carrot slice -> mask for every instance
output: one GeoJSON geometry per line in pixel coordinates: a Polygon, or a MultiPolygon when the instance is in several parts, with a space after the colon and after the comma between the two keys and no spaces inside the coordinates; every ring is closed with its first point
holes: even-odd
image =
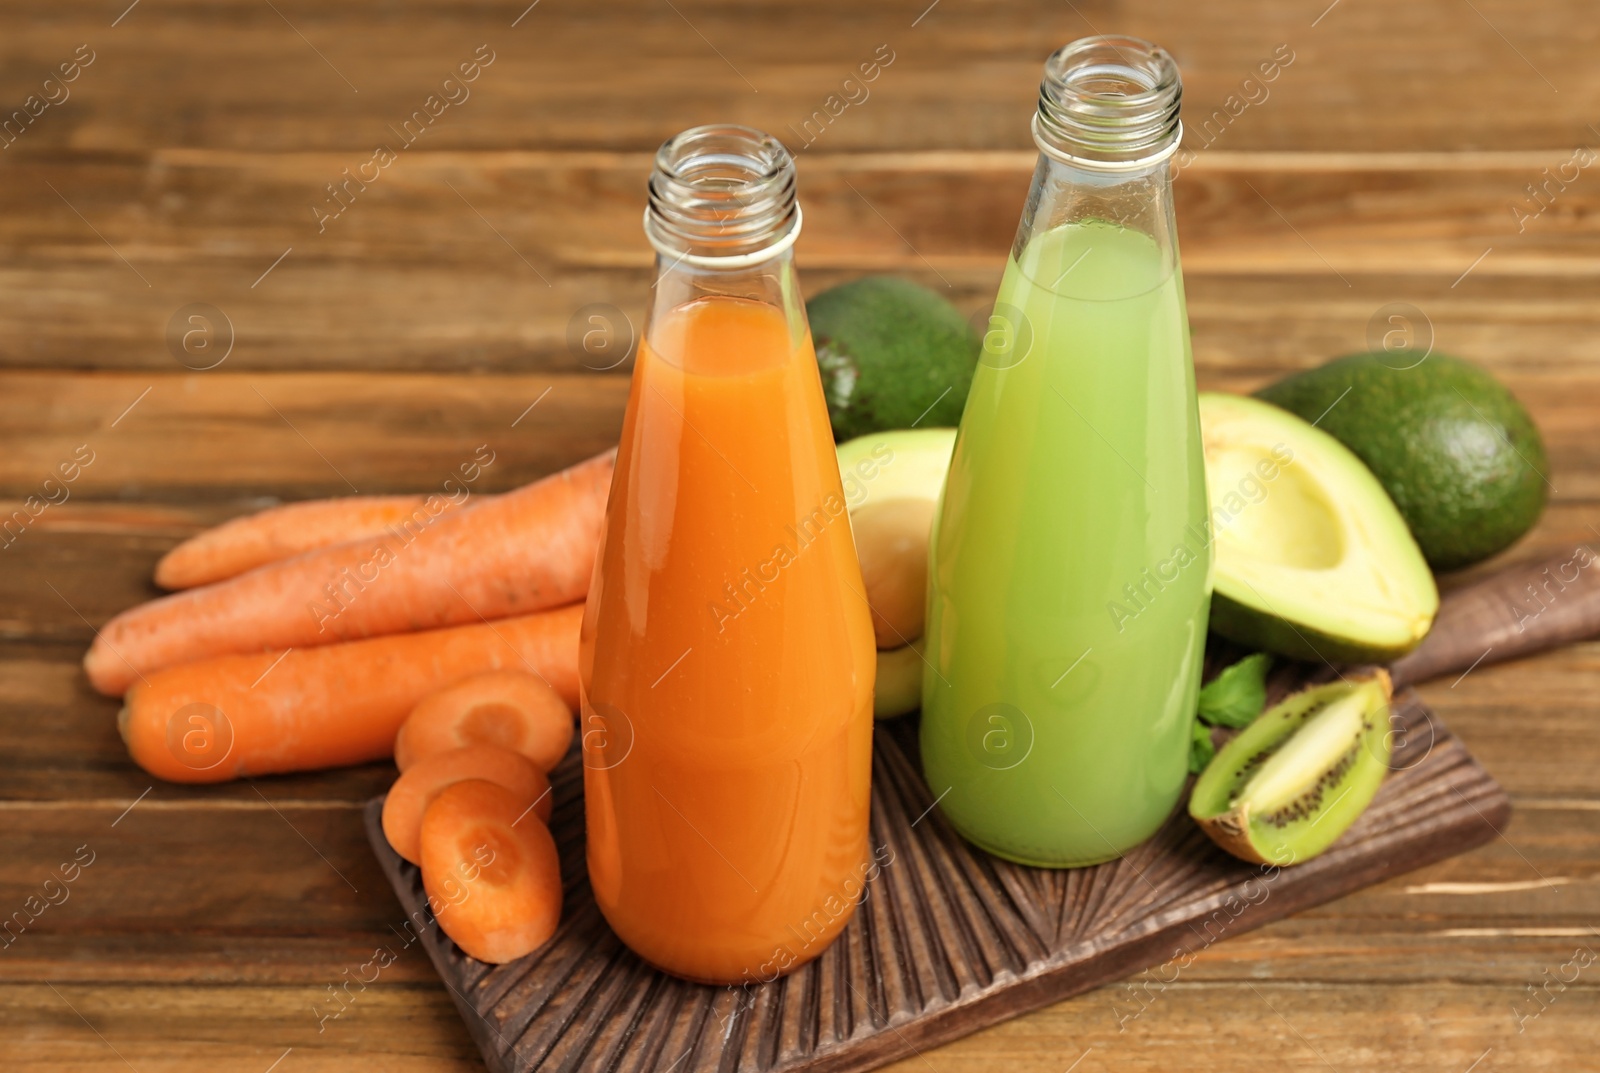
{"type": "Polygon", "coordinates": [[[117,615],[100,630],[83,661],[91,683],[101,693],[119,695],[152,671],[225,654],[284,650],[482,621],[535,612],[583,599],[593,570],[614,463],[614,449],[537,482],[441,516],[414,533],[407,530],[317,549],[214,584],[166,596],[117,615]]]}
{"type": "Polygon", "coordinates": [[[395,742],[394,756],[397,767],[405,772],[419,759],[472,744],[493,744],[527,756],[541,771],[548,772],[566,755],[574,734],[573,712],[544,679],[525,671],[510,668],[486,672],[463,680],[423,698],[402,726],[395,742]]]}
{"type": "Polygon", "coordinates": [[[383,534],[400,527],[419,528],[463,503],[444,495],[355,496],[305,501],[274,507],[230,520],[203,532],[171,549],[155,566],[155,583],[169,590],[192,588],[233,577],[259,566],[319,548],[383,534]]]}
{"type": "Polygon", "coordinates": [[[390,757],[399,728],[423,697],[470,675],[507,666],[523,667],[543,677],[568,704],[577,703],[581,603],[559,609],[497,621],[278,653],[218,657],[152,673],[129,691],[117,724],[132,758],[151,775],[179,783],[215,783],[239,777],[327,768],[390,757]]]}
{"type": "Polygon", "coordinates": [[[501,965],[535,951],[554,935],[560,919],[562,892],[558,852],[548,828],[534,816],[521,816],[522,806],[514,794],[493,782],[466,780],[451,785],[434,798],[422,820],[421,874],[433,913],[443,929],[470,957],[501,965]]]}
{"type": "Polygon", "coordinates": [[[390,844],[400,856],[413,863],[420,862],[420,833],[425,810],[436,795],[452,784],[468,779],[492,782],[512,793],[525,810],[531,807],[542,821],[549,821],[553,806],[548,779],[526,758],[509,750],[490,745],[472,745],[435,755],[419,762],[398,778],[387,795],[382,814],[382,826],[390,844]]]}

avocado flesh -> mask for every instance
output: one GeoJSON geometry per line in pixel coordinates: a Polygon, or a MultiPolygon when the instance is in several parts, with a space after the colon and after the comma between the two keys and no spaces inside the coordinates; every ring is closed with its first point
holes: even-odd
{"type": "Polygon", "coordinates": [[[1266,712],[1219,751],[1196,782],[1188,807],[1191,815],[1214,841],[1232,854],[1248,861],[1285,866],[1310,859],[1327,849],[1360,816],[1375,795],[1387,771],[1392,748],[1389,719],[1391,687],[1387,672],[1379,671],[1310,688],[1288,698],[1266,712]]]}
{"type": "Polygon", "coordinates": [[[852,512],[868,504],[903,498],[926,500],[936,504],[942,491],[953,451],[956,429],[928,428],[876,432],[847,441],[837,448],[846,501],[852,512]]]}
{"type": "Polygon", "coordinates": [[[919,709],[923,672],[922,639],[894,649],[880,650],[877,654],[874,694],[874,717],[887,720],[919,709]]]}
{"type": "Polygon", "coordinates": [[[1346,447],[1296,416],[1253,398],[1207,393],[1199,397],[1215,563],[1211,629],[1241,644],[1305,660],[1349,663],[1387,661],[1412,650],[1426,635],[1439,605],[1435,582],[1404,521],[1376,479],[1346,447]]]}
{"type": "MultiPolygon", "coordinates": [[[[938,504],[953,450],[956,431],[950,427],[875,432],[840,444],[837,450],[846,502],[851,514],[868,505],[912,499],[938,504]]],[[[909,645],[878,651],[874,695],[874,715],[880,719],[892,718],[919,709],[923,667],[920,638],[909,645]]]]}
{"type": "Polygon", "coordinates": [[[1311,421],[1349,447],[1368,467],[1391,496],[1431,566],[1440,571],[1461,568],[1493,555],[1526,533],[1540,518],[1549,488],[1547,456],[1537,427],[1516,398],[1487,371],[1445,354],[1431,354],[1415,362],[1391,354],[1353,354],[1287,377],[1259,391],[1256,396],[1311,421]]]}

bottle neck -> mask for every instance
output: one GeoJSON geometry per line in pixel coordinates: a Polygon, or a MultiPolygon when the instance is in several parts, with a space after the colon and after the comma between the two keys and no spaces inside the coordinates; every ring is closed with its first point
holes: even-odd
{"type": "Polygon", "coordinates": [[[1042,152],[1069,164],[1107,171],[1138,170],[1163,161],[1177,150],[1182,131],[1180,117],[1182,82],[1176,63],[1165,50],[1137,38],[1107,35],[1080,39],[1051,54],[1045,64],[1032,132],[1042,152]]]}
{"type": "Polygon", "coordinates": [[[666,142],[658,152],[649,185],[650,196],[644,222],[646,235],[658,254],[647,336],[671,311],[703,299],[718,297],[757,302],[780,309],[788,322],[796,346],[806,337],[806,320],[794,269],[793,246],[802,226],[802,215],[796,199],[795,162],[779,141],[753,128],[726,125],[691,128],[666,142]]]}
{"type": "Polygon", "coordinates": [[[1071,225],[1113,226],[1149,236],[1170,268],[1178,260],[1170,167],[1167,159],[1136,169],[1106,170],[1067,163],[1049,154],[1040,153],[1011,256],[1020,262],[1029,243],[1042,233],[1071,225]]]}
{"type": "Polygon", "coordinates": [[[736,271],[759,265],[792,246],[800,231],[801,215],[796,198],[794,159],[777,139],[752,128],[730,125],[693,127],[668,140],[658,151],[649,184],[649,201],[644,220],[646,236],[667,264],[686,264],[714,271],[736,271]]]}
{"type": "Polygon", "coordinates": [[[1153,240],[1165,262],[1176,264],[1176,245],[1169,160],[1181,140],[1181,81],[1175,62],[1163,49],[1134,38],[1101,36],[1072,42],[1046,61],[1032,133],[1041,151],[1012,255],[1020,261],[1029,242],[1044,232],[1070,225],[1112,226],[1141,233],[1153,240]]]}

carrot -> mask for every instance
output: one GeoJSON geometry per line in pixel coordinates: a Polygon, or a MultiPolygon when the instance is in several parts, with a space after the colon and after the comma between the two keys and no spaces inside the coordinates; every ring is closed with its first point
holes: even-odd
{"type": "Polygon", "coordinates": [[[225,654],[274,651],[480,621],[537,611],[582,599],[589,586],[615,454],[607,452],[555,475],[440,518],[425,527],[310,551],[219,583],[166,596],[117,616],[101,630],[83,661],[92,685],[103,693],[121,694],[140,676],[167,667],[225,654]]]}
{"type": "Polygon", "coordinates": [[[404,524],[425,525],[461,504],[452,497],[437,495],[356,496],[291,503],[233,519],[205,531],[173,548],[156,564],[155,583],[168,590],[187,589],[236,576],[254,568],[318,548],[378,536],[404,524]]]}
{"type": "Polygon", "coordinates": [[[422,758],[474,743],[499,745],[529,758],[542,772],[549,772],[566,755],[574,734],[573,712],[544,680],[523,670],[508,668],[466,678],[423,699],[401,727],[393,748],[396,765],[403,773],[422,758]]]}
{"type": "Polygon", "coordinates": [[[400,725],[424,696],[471,675],[511,665],[542,675],[568,704],[576,704],[578,684],[578,636],[583,606],[570,607],[487,623],[291,651],[219,657],[155,672],[133,686],[125,699],[118,726],[134,760],[153,775],[179,783],[211,783],[240,777],[341,766],[389,757],[400,725]]]}
{"type": "Polygon", "coordinates": [[[502,965],[534,951],[556,934],[563,895],[557,847],[547,827],[533,816],[524,816],[525,807],[513,793],[491,782],[471,779],[450,786],[436,796],[423,815],[421,831],[421,868],[424,888],[439,924],[466,954],[483,961],[502,965]]]}
{"type": "Polygon", "coordinates": [[[548,822],[553,806],[548,778],[522,755],[494,745],[471,745],[427,757],[400,775],[386,797],[382,814],[382,827],[391,847],[402,857],[412,863],[420,863],[420,835],[424,812],[436,795],[448,786],[466,779],[480,779],[494,783],[512,792],[526,809],[532,809],[541,821],[548,822]]]}

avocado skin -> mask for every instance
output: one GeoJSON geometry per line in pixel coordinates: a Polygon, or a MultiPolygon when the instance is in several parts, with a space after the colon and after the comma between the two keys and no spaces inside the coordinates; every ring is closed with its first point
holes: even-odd
{"type": "Polygon", "coordinates": [[[936,293],[909,280],[874,275],[842,284],[811,298],[806,307],[836,442],[870,433],[919,425],[953,426],[959,423],[982,341],[957,309],[936,293]]]}
{"type": "Polygon", "coordinates": [[[1211,600],[1209,626],[1213,632],[1249,649],[1271,652],[1313,663],[1325,662],[1339,664],[1387,663],[1404,655],[1420,644],[1421,639],[1410,645],[1395,647],[1364,645],[1345,637],[1335,637],[1304,624],[1295,625],[1264,610],[1250,607],[1232,599],[1220,592],[1214,592],[1211,600]]]}
{"type": "Polygon", "coordinates": [[[1545,505],[1547,458],[1539,432],[1521,403],[1486,371],[1459,359],[1436,353],[1408,369],[1389,355],[1369,353],[1344,356],[1317,368],[1289,376],[1257,392],[1257,397],[1316,423],[1351,449],[1371,470],[1394,501],[1430,565],[1439,572],[1458,569],[1483,560],[1509,546],[1536,523],[1545,505]]]}

